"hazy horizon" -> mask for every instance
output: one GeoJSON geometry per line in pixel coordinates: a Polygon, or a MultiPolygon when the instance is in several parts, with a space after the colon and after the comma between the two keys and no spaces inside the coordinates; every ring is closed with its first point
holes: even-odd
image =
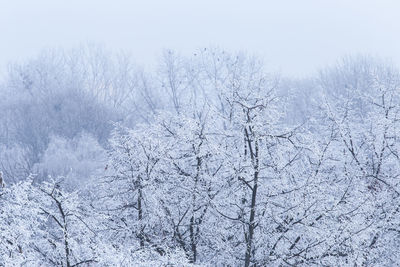
{"type": "Polygon", "coordinates": [[[290,1],[252,1],[248,2],[214,1],[191,2],[183,1],[114,1],[112,6],[106,1],[59,1],[41,0],[39,1],[9,1],[0,3],[0,31],[3,40],[0,44],[0,71],[10,62],[25,60],[36,56],[43,48],[72,48],[84,43],[96,43],[114,51],[122,50],[128,52],[139,65],[152,65],[164,49],[173,49],[185,55],[189,54],[202,47],[217,46],[232,52],[243,51],[262,57],[265,61],[268,68],[288,76],[296,76],[311,75],[321,67],[332,64],[339,58],[346,55],[365,54],[393,61],[396,66],[400,66],[400,52],[397,48],[400,44],[400,18],[397,14],[398,1],[342,1],[327,2],[312,0],[298,2],[290,1]]]}

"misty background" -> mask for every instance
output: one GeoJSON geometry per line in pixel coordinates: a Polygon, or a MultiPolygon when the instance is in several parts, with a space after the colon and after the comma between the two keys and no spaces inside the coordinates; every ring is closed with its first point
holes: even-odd
{"type": "Polygon", "coordinates": [[[105,0],[71,1],[53,1],[49,0],[27,1],[0,1],[0,65],[3,72],[7,62],[25,59],[36,55],[44,48],[71,48],[86,42],[102,44],[113,50],[123,50],[131,54],[134,60],[142,65],[154,66],[163,48],[173,49],[188,55],[200,47],[218,46],[232,52],[243,50],[263,57],[269,69],[281,72],[285,75],[307,76],[313,74],[318,68],[332,64],[340,57],[351,54],[360,53],[392,60],[396,65],[400,65],[400,19],[398,15],[400,4],[394,0],[355,0],[321,1],[315,0],[293,1],[288,0],[278,1],[224,1],[181,1],[177,0],[165,1],[129,1],[119,0],[110,2],[105,0]]]}

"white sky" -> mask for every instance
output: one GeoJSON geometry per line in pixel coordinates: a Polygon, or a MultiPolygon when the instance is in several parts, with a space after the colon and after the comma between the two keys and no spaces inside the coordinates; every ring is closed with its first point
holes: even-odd
{"type": "Polygon", "coordinates": [[[396,65],[400,65],[400,0],[278,0],[272,1],[240,0],[143,0],[139,1],[117,0],[0,0],[0,70],[10,61],[26,59],[35,55],[42,49],[48,47],[59,47],[70,48],[86,42],[100,43],[114,50],[122,49],[130,52],[140,64],[152,64],[163,48],[171,48],[188,54],[201,47],[216,46],[232,51],[243,50],[263,57],[271,70],[279,70],[284,74],[301,76],[311,74],[320,67],[334,62],[340,57],[348,54],[363,53],[392,59],[396,65]]]}

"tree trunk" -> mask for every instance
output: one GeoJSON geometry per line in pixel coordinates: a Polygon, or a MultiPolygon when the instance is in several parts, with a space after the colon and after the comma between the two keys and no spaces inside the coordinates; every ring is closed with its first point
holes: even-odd
{"type": "Polygon", "coordinates": [[[140,230],[139,234],[140,246],[142,249],[144,246],[144,236],[143,221],[142,223],[143,217],[142,200],[142,191],[140,178],[139,177],[139,181],[138,198],[138,217],[140,230]]]}
{"type": "MultiPolygon", "coordinates": [[[[245,267],[249,267],[251,260],[251,256],[253,252],[253,243],[255,226],[256,204],[256,200],[258,185],[258,178],[259,172],[258,167],[259,163],[258,152],[258,141],[256,140],[254,144],[255,149],[254,154],[252,148],[251,141],[248,139],[249,148],[253,164],[254,173],[253,180],[253,185],[251,193],[252,193],[250,211],[250,217],[247,235],[246,245],[245,262],[245,267]]],[[[246,130],[247,139],[249,137],[246,130]]]]}
{"type": "Polygon", "coordinates": [[[194,223],[195,224],[194,216],[192,216],[190,220],[190,232],[191,246],[191,250],[192,254],[191,263],[195,263],[197,259],[197,250],[196,237],[194,227],[195,227],[194,223]]]}

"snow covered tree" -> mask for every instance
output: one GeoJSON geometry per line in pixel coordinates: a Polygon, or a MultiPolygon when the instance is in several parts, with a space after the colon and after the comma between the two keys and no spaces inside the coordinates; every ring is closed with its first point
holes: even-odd
{"type": "Polygon", "coordinates": [[[159,183],[162,179],[158,175],[158,166],[163,147],[161,140],[155,139],[150,129],[147,128],[147,131],[129,130],[122,127],[117,127],[113,134],[111,141],[111,148],[109,152],[109,162],[106,168],[106,174],[99,184],[99,198],[98,209],[104,214],[110,234],[110,240],[117,245],[122,243],[137,247],[138,249],[150,246],[157,250],[161,254],[165,253],[160,245],[163,241],[163,228],[157,225],[158,221],[159,206],[157,200],[159,183]]]}

